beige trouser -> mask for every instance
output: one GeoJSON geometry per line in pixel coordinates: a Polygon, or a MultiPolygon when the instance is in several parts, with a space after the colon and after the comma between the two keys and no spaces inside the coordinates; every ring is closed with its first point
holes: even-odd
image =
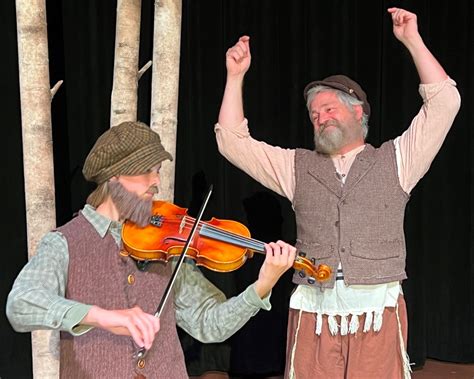
{"type": "MultiPolygon", "coordinates": [[[[343,336],[339,334],[332,336],[329,331],[327,316],[323,316],[323,323],[321,335],[315,335],[315,313],[301,312],[301,320],[299,310],[290,309],[288,327],[287,356],[285,374],[285,378],[290,378],[289,372],[292,361],[291,357],[295,342],[296,333],[299,320],[299,329],[297,333],[296,347],[293,356],[294,373],[296,379],[313,379],[317,378],[332,379],[367,379],[371,378],[384,379],[396,379],[403,378],[403,369],[402,354],[400,346],[399,325],[403,338],[403,343],[406,350],[407,332],[407,321],[406,306],[403,296],[399,296],[398,309],[394,307],[388,307],[384,309],[382,329],[378,332],[370,331],[366,333],[362,331],[365,320],[365,315],[359,317],[359,329],[356,333],[343,336]],[[396,319],[398,311],[399,321],[396,319]]],[[[336,320],[340,323],[340,317],[336,320]]]]}

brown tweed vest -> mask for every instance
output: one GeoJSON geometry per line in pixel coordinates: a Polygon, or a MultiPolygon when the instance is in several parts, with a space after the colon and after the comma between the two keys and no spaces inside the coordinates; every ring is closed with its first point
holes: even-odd
{"type": "MultiPolygon", "coordinates": [[[[150,264],[145,271],[139,271],[131,258],[123,257],[119,254],[119,248],[109,233],[102,239],[90,223],[81,214],[59,229],[67,240],[69,252],[69,265],[66,297],[87,304],[96,305],[108,310],[130,308],[137,305],[146,312],[154,314],[171,274],[170,265],[166,266],[159,263],[150,264]]],[[[177,334],[173,302],[171,295],[160,318],[160,329],[151,348],[143,361],[138,362],[131,358],[136,349],[131,337],[118,336],[97,328],[81,336],[75,337],[66,332],[61,333],[60,347],[61,353],[60,368],[61,378],[164,378],[188,378],[183,354],[177,334]]]]}
{"type": "Polygon", "coordinates": [[[402,189],[398,180],[395,152],[393,141],[388,141],[377,149],[369,145],[357,155],[344,184],[337,178],[334,165],[330,157],[309,150],[297,149],[295,160],[296,184],[294,203],[298,235],[296,246],[301,254],[305,255],[316,265],[323,263],[329,265],[333,271],[332,279],[321,284],[307,277],[302,273],[295,273],[293,279],[295,283],[333,288],[338,264],[342,262],[345,284],[377,284],[406,279],[405,262],[406,253],[403,226],[405,207],[409,197],[402,189]]]}

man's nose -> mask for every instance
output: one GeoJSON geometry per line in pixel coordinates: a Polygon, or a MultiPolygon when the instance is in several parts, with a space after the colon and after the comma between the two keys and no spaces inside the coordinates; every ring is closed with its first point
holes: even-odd
{"type": "Polygon", "coordinates": [[[323,112],[322,111],[319,115],[318,122],[318,126],[320,126],[320,125],[325,123],[329,118],[329,115],[327,113],[323,112]]]}
{"type": "Polygon", "coordinates": [[[161,175],[157,174],[152,178],[151,184],[156,186],[158,187],[160,183],[160,176],[161,175]]]}

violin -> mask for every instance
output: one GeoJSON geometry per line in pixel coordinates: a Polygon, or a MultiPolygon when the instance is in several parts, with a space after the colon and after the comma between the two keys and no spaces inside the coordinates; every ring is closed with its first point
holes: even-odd
{"type": "MultiPolygon", "coordinates": [[[[149,225],[141,227],[128,220],[124,224],[122,231],[122,238],[125,254],[140,262],[157,261],[167,262],[172,258],[180,256],[195,220],[187,214],[187,210],[165,201],[154,201],[149,225]]],[[[198,266],[203,266],[211,270],[219,272],[231,272],[241,267],[255,252],[265,254],[264,242],[259,241],[251,238],[248,227],[236,221],[213,218],[209,221],[200,221],[195,234],[189,246],[186,257],[193,259],[198,266]]],[[[329,266],[322,264],[316,267],[306,257],[298,256],[294,260],[293,268],[303,272],[308,276],[318,281],[324,281],[330,278],[331,270],[329,266]]]]}

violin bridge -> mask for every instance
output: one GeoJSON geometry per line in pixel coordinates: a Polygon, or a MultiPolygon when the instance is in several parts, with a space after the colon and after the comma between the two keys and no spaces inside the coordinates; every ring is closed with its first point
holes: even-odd
{"type": "Polygon", "coordinates": [[[185,227],[186,217],[183,217],[181,222],[180,225],[179,229],[179,233],[182,234],[184,227],[185,227]]]}

